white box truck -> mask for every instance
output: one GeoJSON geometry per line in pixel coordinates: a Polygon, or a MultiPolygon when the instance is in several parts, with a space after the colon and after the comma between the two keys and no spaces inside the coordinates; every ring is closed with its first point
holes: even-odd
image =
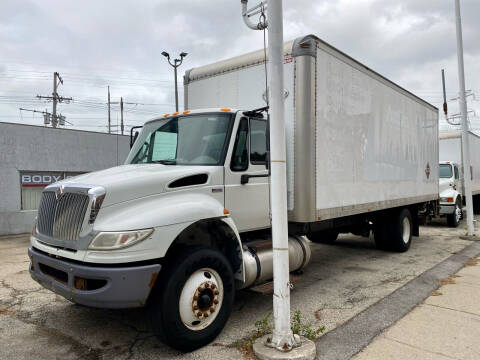
{"type": "MultiPolygon", "coordinates": [[[[43,193],[29,248],[31,276],[45,287],[76,303],[103,308],[119,308],[147,306],[155,333],[170,346],[185,351],[197,348],[213,340],[222,329],[231,312],[235,290],[264,282],[272,278],[272,254],[270,232],[268,129],[265,111],[252,109],[263,105],[264,63],[263,50],[188,71],[184,79],[187,110],[162,116],[147,122],[135,140],[125,165],[72,178],[47,186],[43,193]]],[[[418,214],[435,208],[438,195],[438,132],[437,109],[312,35],[285,44],[288,160],[289,234],[290,272],[306,267],[311,257],[308,238],[315,242],[332,242],[340,231],[366,235],[373,229],[378,247],[401,251],[408,250],[413,235],[418,235],[418,214]]]]}
{"type": "MultiPolygon", "coordinates": [[[[465,203],[463,161],[462,156],[462,140],[461,131],[449,131],[440,133],[439,148],[439,158],[440,162],[439,166],[440,174],[439,180],[440,212],[440,216],[446,216],[448,224],[453,227],[457,227],[462,215],[462,205],[465,203]]],[[[475,214],[480,214],[480,136],[468,131],[469,142],[472,184],[473,208],[475,214]]]]}

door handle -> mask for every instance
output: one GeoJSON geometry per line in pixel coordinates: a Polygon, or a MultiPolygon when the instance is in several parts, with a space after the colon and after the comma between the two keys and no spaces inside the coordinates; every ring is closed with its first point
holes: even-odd
{"type": "Polygon", "coordinates": [[[256,175],[249,174],[245,174],[241,175],[241,184],[243,185],[248,183],[250,178],[256,178],[265,177],[269,177],[269,176],[268,172],[267,174],[254,174],[256,175]]]}

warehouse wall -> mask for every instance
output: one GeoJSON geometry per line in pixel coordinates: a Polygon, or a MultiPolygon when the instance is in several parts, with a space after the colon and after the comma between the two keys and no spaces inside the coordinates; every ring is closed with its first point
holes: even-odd
{"type": "Polygon", "coordinates": [[[67,175],[94,171],[122,164],[125,160],[129,150],[129,137],[102,133],[74,130],[48,128],[39,126],[7,123],[0,123],[0,235],[29,232],[36,214],[36,210],[22,210],[22,194],[21,173],[35,174],[37,172],[55,174],[60,173],[67,175]]]}

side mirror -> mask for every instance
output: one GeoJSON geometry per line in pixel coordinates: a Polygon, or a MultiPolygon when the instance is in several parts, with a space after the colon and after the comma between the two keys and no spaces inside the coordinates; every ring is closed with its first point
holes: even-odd
{"type": "Polygon", "coordinates": [[[144,126],[135,126],[130,129],[130,148],[132,148],[139,134],[138,130],[137,132],[136,130],[134,135],[133,132],[136,129],[142,128],[144,126]]]}

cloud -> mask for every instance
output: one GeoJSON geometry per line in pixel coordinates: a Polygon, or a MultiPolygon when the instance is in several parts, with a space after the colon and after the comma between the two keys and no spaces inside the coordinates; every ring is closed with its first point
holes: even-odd
{"type": "MultiPolygon", "coordinates": [[[[199,0],[182,0],[102,1],[60,2],[53,0],[3,0],[0,5],[0,96],[32,96],[51,93],[51,73],[58,70],[66,79],[59,91],[66,96],[98,103],[88,106],[77,103],[59,106],[66,115],[76,119],[75,123],[86,126],[100,126],[105,123],[106,85],[111,84],[112,97],[116,102],[121,95],[126,99],[143,103],[166,104],[153,106],[133,105],[127,120],[137,125],[157,113],[171,111],[174,103],[172,72],[161,53],[164,49],[174,56],[185,50],[189,53],[179,71],[179,77],[187,69],[261,48],[263,44],[262,32],[247,29],[240,17],[240,0],[203,1],[199,0]],[[82,116],[99,118],[96,120],[81,120],[82,116]]],[[[284,1],[284,31],[286,40],[311,33],[316,35],[394,81],[440,107],[441,103],[440,69],[446,68],[449,97],[453,97],[458,90],[454,9],[452,1],[424,0],[297,0],[284,1]]],[[[480,100],[480,76],[477,69],[480,62],[480,44],[477,40],[480,27],[477,17],[480,12],[480,3],[476,0],[462,0],[462,8],[467,86],[476,90],[480,100]]],[[[18,112],[19,103],[12,100],[10,104],[0,100],[0,121],[19,121],[18,112]]],[[[37,107],[41,109],[52,105],[39,102],[37,107]]],[[[478,102],[471,101],[470,106],[476,109],[478,102]]],[[[180,99],[184,98],[180,80],[180,99]]],[[[23,103],[33,107],[38,104],[23,103]]],[[[112,112],[117,117],[118,108],[112,112]]]]}

